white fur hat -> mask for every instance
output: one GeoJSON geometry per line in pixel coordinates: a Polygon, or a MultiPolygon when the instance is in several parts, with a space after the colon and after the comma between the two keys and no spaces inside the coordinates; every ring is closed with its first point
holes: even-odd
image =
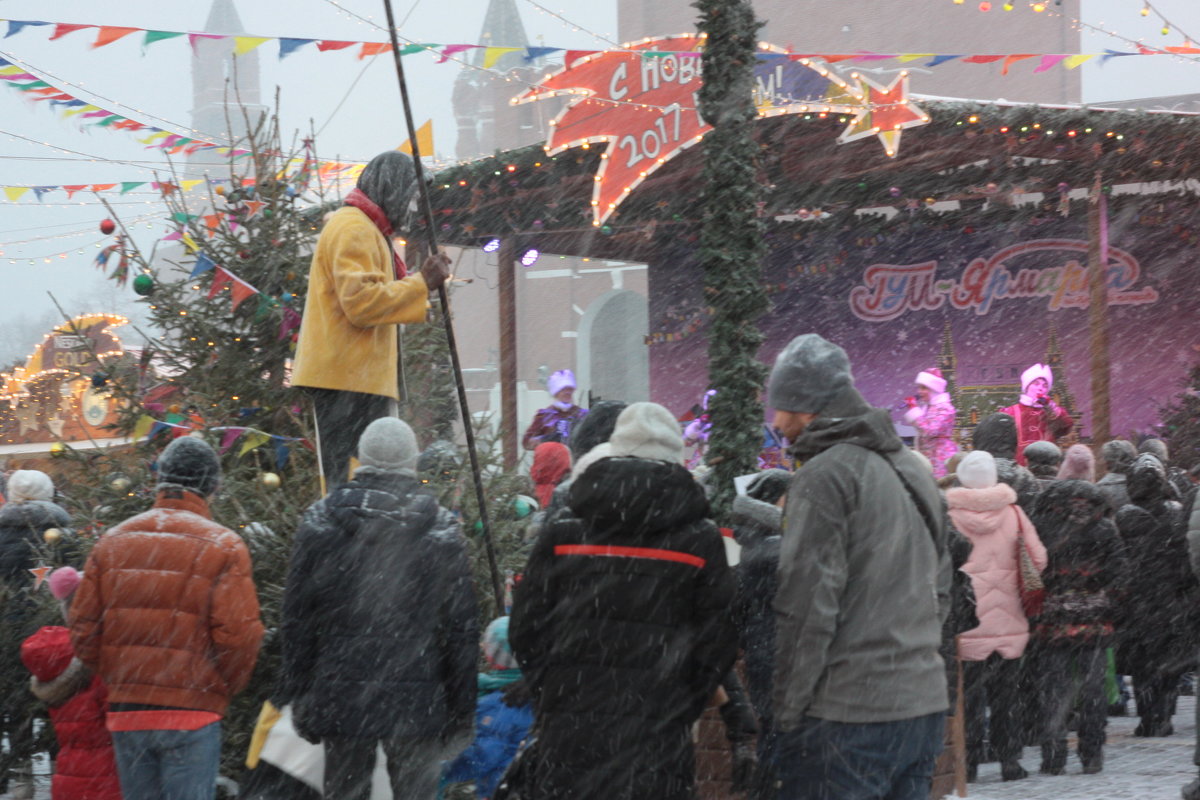
{"type": "Polygon", "coordinates": [[[665,407],[653,402],[638,402],[630,405],[618,416],[610,442],[612,456],[631,456],[647,459],[683,463],[684,444],[679,423],[665,407]]]}
{"type": "Polygon", "coordinates": [[[932,368],[921,372],[917,375],[916,383],[929,389],[936,394],[941,394],[946,391],[947,381],[942,375],[940,369],[936,368],[932,368]]]}
{"type": "Polygon", "coordinates": [[[576,380],[572,371],[568,369],[564,369],[551,374],[547,382],[548,391],[551,396],[555,396],[561,391],[566,388],[577,388],[576,380]]]}
{"type": "Polygon", "coordinates": [[[976,450],[968,453],[958,465],[955,473],[961,485],[967,488],[976,489],[990,488],[998,483],[997,470],[994,457],[986,451],[976,450]]]}
{"type": "Polygon", "coordinates": [[[17,470],[11,474],[7,482],[6,491],[7,500],[11,503],[20,503],[34,500],[49,501],[53,500],[54,494],[54,486],[49,476],[39,470],[17,470]]]}
{"type": "Polygon", "coordinates": [[[1053,378],[1051,370],[1049,366],[1041,363],[1036,363],[1024,371],[1021,376],[1021,388],[1022,392],[1026,392],[1030,384],[1038,378],[1042,378],[1046,380],[1048,390],[1053,387],[1053,378]]]}

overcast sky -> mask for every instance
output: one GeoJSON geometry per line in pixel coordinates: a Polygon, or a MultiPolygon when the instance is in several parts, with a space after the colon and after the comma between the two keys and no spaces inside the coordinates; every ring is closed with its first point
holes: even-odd
{"type": "MultiPolygon", "coordinates": [[[[23,317],[43,317],[51,308],[48,289],[75,310],[120,310],[134,295],[101,279],[92,262],[102,237],[95,226],[106,214],[92,200],[68,205],[60,193],[37,205],[29,196],[17,205],[0,201],[0,326],[23,317]]],[[[285,130],[317,128],[321,155],[363,160],[405,139],[391,57],[359,61],[352,50],[321,53],[309,45],[280,62],[274,42],[259,49],[265,99],[279,86],[285,130]]],[[[50,75],[71,92],[118,112],[166,128],[187,129],[191,105],[190,49],[183,38],[158,42],[142,54],[140,33],[94,51],[88,45],[95,32],[77,32],[59,41],[49,41],[50,28],[37,28],[0,41],[0,53],[13,56],[50,75]]],[[[146,151],[133,134],[101,129],[83,131],[42,104],[29,104],[16,91],[0,88],[0,184],[72,184],[151,180],[149,166],[164,164],[157,151],[146,151]],[[37,144],[15,139],[12,134],[32,138],[37,144]]],[[[266,36],[383,41],[381,0],[238,0],[245,31],[266,36]],[[357,20],[338,6],[370,20],[357,20]]],[[[0,18],[133,26],[169,30],[201,30],[208,15],[210,0],[185,3],[148,0],[97,3],[92,0],[0,0],[0,18]]],[[[1085,67],[1085,101],[1096,101],[1200,91],[1200,63],[1129,58],[1085,67]]],[[[575,25],[566,24],[527,0],[516,1],[532,44],[585,49],[602,49],[617,31],[616,0],[543,0],[540,5],[561,13],[575,25]]],[[[479,36],[488,0],[392,0],[404,34],[412,40],[446,43],[475,42],[479,36]]],[[[424,55],[405,59],[417,116],[434,119],[437,151],[453,154],[454,134],[450,92],[459,68],[424,55]]],[[[1180,35],[1160,36],[1158,19],[1140,17],[1141,0],[1086,0],[1085,20],[1150,44],[1183,44],[1180,35]]],[[[161,206],[150,194],[130,195],[116,202],[124,220],[140,220],[147,245],[161,228],[161,206]]],[[[1200,37],[1200,3],[1196,0],[1153,0],[1182,29],[1200,37]]],[[[1123,43],[1101,35],[1086,35],[1082,50],[1126,49],[1123,43]]],[[[980,97],[997,96],[1003,91],[981,87],[980,97]]]]}

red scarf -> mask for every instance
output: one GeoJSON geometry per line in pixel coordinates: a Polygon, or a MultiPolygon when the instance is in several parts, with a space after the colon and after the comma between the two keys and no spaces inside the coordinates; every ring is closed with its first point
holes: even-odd
{"type": "Polygon", "coordinates": [[[382,209],[360,190],[355,188],[345,198],[344,205],[356,208],[365,213],[385,238],[392,253],[396,280],[403,279],[407,274],[406,265],[392,245],[393,228],[382,209]]]}

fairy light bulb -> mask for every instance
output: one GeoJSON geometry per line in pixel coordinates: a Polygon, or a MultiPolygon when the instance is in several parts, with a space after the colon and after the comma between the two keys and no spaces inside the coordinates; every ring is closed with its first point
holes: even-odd
{"type": "Polygon", "coordinates": [[[979,5],[979,10],[982,12],[989,12],[992,8],[992,4],[987,0],[983,0],[979,5]]]}
{"type": "Polygon", "coordinates": [[[1041,2],[1037,2],[1032,5],[1033,11],[1040,13],[1044,12],[1046,8],[1046,4],[1041,2]]]}
{"type": "Polygon", "coordinates": [[[1150,7],[1148,5],[1144,5],[1140,12],[1141,16],[1146,17],[1151,13],[1150,7]]]}
{"type": "Polygon", "coordinates": [[[1170,25],[1164,25],[1160,32],[1164,37],[1170,34],[1171,30],[1170,25]]]}
{"type": "Polygon", "coordinates": [[[1014,7],[1013,3],[1009,2],[1005,2],[1002,7],[1004,11],[1008,12],[1012,11],[1014,7]]]}

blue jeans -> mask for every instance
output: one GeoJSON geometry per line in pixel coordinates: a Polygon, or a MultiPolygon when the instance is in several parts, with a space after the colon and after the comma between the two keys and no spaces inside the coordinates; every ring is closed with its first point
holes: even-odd
{"type": "Polygon", "coordinates": [[[946,714],[941,712],[911,719],[880,723],[844,723],[806,717],[797,729],[779,733],[777,758],[781,785],[779,800],[928,800],[936,758],[942,749],[946,714]]]}
{"type": "Polygon", "coordinates": [[[215,722],[194,731],[166,730],[117,731],[112,734],[123,800],[211,800],[215,797],[221,751],[221,722],[215,722]]]}

